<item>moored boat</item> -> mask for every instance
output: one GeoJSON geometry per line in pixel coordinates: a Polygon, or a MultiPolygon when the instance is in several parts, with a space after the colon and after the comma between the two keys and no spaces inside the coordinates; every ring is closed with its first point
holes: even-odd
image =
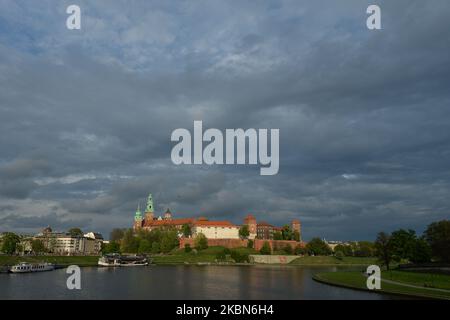
{"type": "Polygon", "coordinates": [[[132,266],[147,266],[149,263],[148,259],[144,256],[130,256],[115,254],[110,254],[102,256],[100,259],[99,257],[98,265],[101,266],[111,267],[132,266]]]}
{"type": "Polygon", "coordinates": [[[35,272],[50,271],[55,269],[55,265],[50,263],[32,263],[22,262],[18,264],[11,267],[9,271],[13,273],[26,273],[35,272]]]}

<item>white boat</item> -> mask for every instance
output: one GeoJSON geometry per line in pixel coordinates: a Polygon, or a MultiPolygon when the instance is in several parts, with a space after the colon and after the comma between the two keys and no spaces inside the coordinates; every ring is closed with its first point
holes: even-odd
{"type": "Polygon", "coordinates": [[[10,268],[10,272],[15,273],[26,273],[35,272],[50,271],[55,269],[55,265],[50,263],[32,263],[22,262],[16,265],[15,265],[10,268]]]}
{"type": "Polygon", "coordinates": [[[112,267],[135,266],[147,266],[149,263],[147,258],[146,257],[138,256],[124,256],[117,254],[111,254],[103,256],[98,260],[98,265],[101,266],[112,267]]]}

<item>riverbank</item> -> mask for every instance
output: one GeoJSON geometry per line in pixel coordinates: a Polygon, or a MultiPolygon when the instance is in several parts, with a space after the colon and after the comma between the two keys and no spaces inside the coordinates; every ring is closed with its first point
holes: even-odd
{"type": "Polygon", "coordinates": [[[382,271],[382,281],[380,290],[368,290],[366,284],[367,279],[363,272],[346,271],[319,273],[314,275],[313,279],[319,282],[331,285],[370,292],[391,294],[421,298],[438,299],[450,299],[450,276],[448,275],[391,270],[393,271],[382,271]]]}
{"type": "Polygon", "coordinates": [[[337,258],[333,256],[302,256],[289,263],[291,265],[297,265],[314,266],[318,265],[323,266],[331,266],[340,265],[344,266],[348,265],[355,266],[367,266],[371,265],[376,264],[376,258],[370,257],[347,257],[337,258]]]}
{"type": "Polygon", "coordinates": [[[97,256],[0,256],[0,266],[11,266],[23,262],[36,263],[43,262],[47,262],[55,264],[59,266],[77,265],[81,267],[88,266],[97,266],[99,257],[97,256]]]}

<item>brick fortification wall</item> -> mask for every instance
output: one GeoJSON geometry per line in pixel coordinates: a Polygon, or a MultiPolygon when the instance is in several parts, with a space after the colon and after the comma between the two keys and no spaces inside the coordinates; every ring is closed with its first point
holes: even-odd
{"type": "MultiPolygon", "coordinates": [[[[208,246],[222,246],[227,248],[231,248],[246,247],[247,245],[247,240],[235,239],[208,239],[208,246]]],[[[193,249],[195,246],[195,242],[193,238],[180,238],[179,247],[180,248],[184,248],[186,244],[189,244],[193,249]]]]}
{"type": "MultiPolygon", "coordinates": [[[[272,240],[254,239],[254,246],[255,250],[259,251],[267,240],[272,250],[281,250],[287,246],[291,246],[293,250],[294,249],[299,246],[304,247],[305,243],[291,240],[272,240]]],[[[233,248],[243,247],[247,247],[248,240],[234,239],[208,239],[208,246],[221,246],[232,249],[233,248]]],[[[187,243],[193,248],[195,247],[195,242],[193,238],[180,238],[179,248],[184,248],[187,243]]]]}

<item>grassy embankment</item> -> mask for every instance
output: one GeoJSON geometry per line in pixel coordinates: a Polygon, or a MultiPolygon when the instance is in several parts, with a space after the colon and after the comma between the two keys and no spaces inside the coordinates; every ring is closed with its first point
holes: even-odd
{"type": "Polygon", "coordinates": [[[99,256],[0,256],[0,266],[10,266],[22,262],[36,263],[41,262],[48,262],[60,265],[66,266],[70,265],[87,266],[96,266],[98,262],[99,256]]]}
{"type": "MultiPolygon", "coordinates": [[[[156,255],[152,256],[152,262],[156,264],[184,264],[213,263],[217,263],[217,255],[224,251],[224,247],[217,246],[213,246],[203,250],[197,251],[185,252],[184,249],[177,250],[168,254],[160,255],[156,255]]],[[[257,252],[253,249],[243,247],[234,249],[233,250],[242,254],[257,254],[257,252]]],[[[228,254],[226,261],[219,261],[222,263],[233,263],[233,259],[232,261],[228,254]]]]}
{"type": "Polygon", "coordinates": [[[376,258],[368,257],[343,257],[341,260],[333,256],[304,256],[298,258],[290,263],[290,265],[324,265],[322,266],[331,265],[352,265],[356,266],[359,265],[364,266],[369,265],[376,264],[376,258]]]}
{"type": "Polygon", "coordinates": [[[313,278],[318,281],[328,284],[373,292],[378,292],[403,295],[426,298],[443,299],[450,299],[450,275],[436,274],[394,270],[390,271],[382,271],[381,290],[368,290],[366,284],[367,279],[362,272],[345,271],[335,272],[329,272],[316,274],[313,278]]]}

